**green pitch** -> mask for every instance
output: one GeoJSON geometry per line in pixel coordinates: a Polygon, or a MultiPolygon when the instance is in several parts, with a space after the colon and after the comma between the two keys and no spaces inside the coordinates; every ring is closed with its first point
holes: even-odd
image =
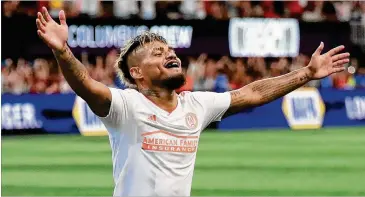
{"type": "MultiPolygon", "coordinates": [[[[358,128],[324,129],[315,131],[245,132],[233,132],[229,133],[217,132],[206,132],[201,136],[199,147],[193,184],[192,195],[208,196],[219,195],[257,195],[264,196],[273,195],[340,196],[346,196],[365,195],[365,127],[358,128]]],[[[93,137],[48,135],[50,136],[29,136],[3,137],[2,144],[2,196],[111,196],[113,190],[111,154],[107,137],[93,137]]]]}

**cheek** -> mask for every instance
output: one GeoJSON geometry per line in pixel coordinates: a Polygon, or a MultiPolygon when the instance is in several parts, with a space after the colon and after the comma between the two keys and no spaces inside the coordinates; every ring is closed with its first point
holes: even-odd
{"type": "Polygon", "coordinates": [[[144,76],[153,77],[162,75],[162,73],[164,73],[162,66],[161,68],[161,63],[157,61],[152,61],[147,64],[145,64],[144,69],[142,71],[144,76]]]}

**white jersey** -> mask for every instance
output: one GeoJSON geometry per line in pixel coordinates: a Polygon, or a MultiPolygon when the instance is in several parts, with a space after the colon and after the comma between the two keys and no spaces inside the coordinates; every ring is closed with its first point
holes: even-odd
{"type": "Polygon", "coordinates": [[[184,92],[179,94],[177,108],[171,113],[161,109],[136,90],[130,89],[123,90],[110,88],[112,95],[112,100],[109,114],[105,117],[100,118],[108,130],[110,142],[112,150],[113,170],[113,174],[115,185],[114,196],[190,196],[194,166],[200,133],[212,122],[219,121],[230,105],[231,98],[229,93],[197,92],[184,92]]]}

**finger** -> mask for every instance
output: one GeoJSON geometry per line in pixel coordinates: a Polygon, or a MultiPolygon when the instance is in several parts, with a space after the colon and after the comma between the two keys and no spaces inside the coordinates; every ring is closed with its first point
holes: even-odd
{"type": "Polygon", "coordinates": [[[327,52],[327,55],[328,53],[331,57],[332,56],[338,53],[344,49],[345,48],[342,44],[341,46],[339,46],[335,48],[334,48],[327,52]]]}
{"type": "Polygon", "coordinates": [[[40,29],[43,33],[45,30],[45,26],[41,23],[40,19],[37,18],[36,20],[36,24],[39,31],[40,29]]]}
{"type": "Polygon", "coordinates": [[[47,10],[45,7],[42,7],[42,14],[44,18],[47,22],[52,20],[52,19],[47,10]]]}
{"type": "Polygon", "coordinates": [[[348,58],[350,55],[349,53],[342,53],[340,54],[335,55],[332,57],[332,61],[335,62],[342,59],[348,58]]]}
{"type": "Polygon", "coordinates": [[[47,23],[40,12],[37,13],[38,18],[44,26],[45,24],[46,26],[46,22],[47,23]]]}
{"type": "Polygon", "coordinates": [[[339,60],[333,63],[333,67],[340,67],[345,64],[349,62],[349,59],[348,58],[346,59],[339,60]]]}
{"type": "Polygon", "coordinates": [[[313,54],[314,55],[320,55],[324,47],[324,43],[322,41],[319,46],[313,54]]]}
{"type": "Polygon", "coordinates": [[[66,22],[66,18],[65,14],[63,10],[62,9],[59,13],[59,18],[61,25],[67,25],[66,22]]]}
{"type": "Polygon", "coordinates": [[[342,67],[337,67],[332,69],[334,73],[335,72],[341,72],[345,70],[346,69],[345,66],[340,66],[342,67]]]}
{"type": "Polygon", "coordinates": [[[37,30],[37,33],[39,37],[43,40],[44,40],[45,35],[41,30],[37,30]]]}

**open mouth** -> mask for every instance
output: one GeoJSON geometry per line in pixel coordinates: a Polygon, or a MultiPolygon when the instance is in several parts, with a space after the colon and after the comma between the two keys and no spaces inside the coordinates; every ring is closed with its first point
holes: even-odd
{"type": "Polygon", "coordinates": [[[165,68],[169,68],[167,69],[172,68],[179,68],[180,66],[179,62],[175,61],[170,61],[172,62],[169,62],[165,64],[165,68]]]}

